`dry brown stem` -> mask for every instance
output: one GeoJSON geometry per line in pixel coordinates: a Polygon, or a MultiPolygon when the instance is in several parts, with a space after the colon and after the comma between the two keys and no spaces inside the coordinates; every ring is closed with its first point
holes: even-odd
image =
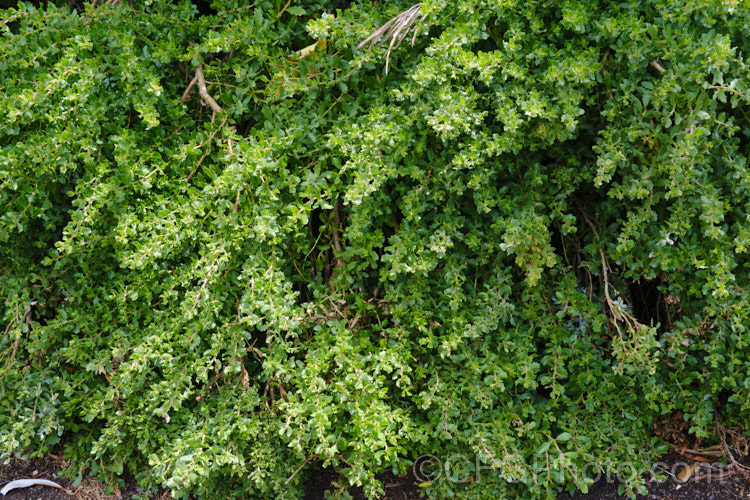
{"type": "Polygon", "coordinates": [[[196,71],[195,77],[197,78],[197,83],[200,95],[204,102],[205,102],[217,113],[221,113],[223,110],[209,94],[207,90],[206,84],[203,72],[202,65],[199,65],[196,71]]]}
{"type": "Polygon", "coordinates": [[[411,43],[413,47],[416,37],[416,29],[414,25],[420,18],[424,20],[424,16],[420,16],[421,3],[418,3],[393,18],[376,30],[366,39],[356,46],[360,49],[369,43],[371,47],[375,45],[379,45],[390,39],[390,43],[386,52],[386,60],[385,73],[388,74],[390,56],[392,51],[395,50],[408,35],[413,30],[413,35],[411,43]]]}
{"type": "Polygon", "coordinates": [[[650,62],[650,65],[656,69],[660,73],[662,73],[666,71],[666,69],[659,64],[656,59],[650,62]]]}
{"type": "Polygon", "coordinates": [[[203,71],[203,66],[201,63],[196,70],[194,78],[190,82],[185,90],[181,99],[182,103],[187,102],[190,98],[189,94],[193,86],[197,84],[201,99],[216,113],[224,112],[220,105],[214,100],[208,92],[206,82],[203,71]]]}
{"type": "Polygon", "coordinates": [[[723,452],[729,463],[729,467],[743,476],[745,480],[750,482],[750,467],[739,462],[735,456],[735,452],[742,459],[750,454],[750,443],[748,439],[732,429],[725,427],[718,419],[714,421],[715,431],[721,441],[720,445],[723,452]],[[727,443],[727,436],[729,436],[731,442],[727,443]]]}

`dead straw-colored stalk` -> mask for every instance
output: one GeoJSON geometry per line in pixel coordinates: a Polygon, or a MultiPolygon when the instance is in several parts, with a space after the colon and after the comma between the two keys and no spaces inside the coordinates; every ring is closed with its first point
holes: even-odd
{"type": "Polygon", "coordinates": [[[413,46],[416,40],[417,30],[415,24],[418,20],[423,20],[425,16],[421,15],[420,11],[422,4],[418,3],[390,20],[372,33],[369,37],[356,46],[358,50],[369,44],[369,49],[376,45],[380,45],[390,40],[386,55],[385,73],[388,74],[390,56],[393,50],[395,50],[410,33],[413,33],[411,44],[413,46]]]}

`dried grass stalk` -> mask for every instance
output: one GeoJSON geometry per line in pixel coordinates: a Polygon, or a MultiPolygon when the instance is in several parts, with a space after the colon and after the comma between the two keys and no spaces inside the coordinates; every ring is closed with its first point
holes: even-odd
{"type": "Polygon", "coordinates": [[[388,48],[386,52],[386,60],[385,73],[388,74],[390,56],[392,51],[396,49],[407,36],[411,32],[413,32],[411,43],[412,47],[415,43],[417,31],[415,24],[418,20],[423,20],[425,16],[420,14],[421,4],[420,2],[390,20],[372,33],[369,37],[356,46],[360,49],[369,43],[369,49],[376,45],[380,45],[390,40],[388,48]]]}

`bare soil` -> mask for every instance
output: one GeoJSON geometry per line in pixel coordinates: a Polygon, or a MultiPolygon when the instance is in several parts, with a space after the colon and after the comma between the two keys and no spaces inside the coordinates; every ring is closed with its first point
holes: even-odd
{"type": "MultiPolygon", "coordinates": [[[[647,477],[647,495],[637,495],[637,500],[729,500],[750,499],[750,483],[740,474],[727,469],[727,467],[719,463],[703,463],[688,459],[675,453],[670,453],[661,458],[654,470],[662,473],[664,477],[660,480],[654,473],[647,477]],[[695,467],[695,472],[688,480],[682,481],[678,478],[687,466],[695,467]]],[[[626,496],[617,494],[621,483],[614,477],[602,476],[589,490],[587,494],[579,492],[558,494],[557,500],[625,500],[626,496]]]]}
{"type": "MultiPolygon", "coordinates": [[[[131,477],[124,477],[124,486],[105,485],[91,477],[84,478],[78,487],[73,487],[73,480],[58,475],[71,465],[59,455],[51,454],[45,457],[26,461],[14,458],[8,465],[0,465],[0,488],[14,479],[45,479],[53,481],[68,489],[70,493],[48,486],[36,486],[12,490],[4,497],[10,500],[117,500],[138,498],[143,492],[131,477]]],[[[721,472],[722,467],[717,464],[700,464],[676,454],[667,454],[658,469],[664,471],[665,479],[660,481],[653,477],[647,484],[648,495],[637,496],[638,500],[729,500],[750,499],[750,484],[741,474],[721,472]],[[697,471],[688,481],[682,482],[677,479],[684,466],[696,463],[697,471]]],[[[387,472],[378,476],[385,486],[385,496],[380,500],[418,500],[422,492],[413,476],[400,477],[387,472]]],[[[619,484],[615,478],[602,477],[584,494],[580,492],[558,494],[557,500],[619,500],[627,497],[617,494],[619,484]]],[[[325,500],[326,491],[334,492],[342,478],[333,470],[318,470],[308,479],[304,500],[325,500]]],[[[365,500],[361,488],[350,488],[348,492],[354,500],[365,500]]],[[[172,500],[167,491],[161,491],[154,497],[158,500],[172,500]]]]}

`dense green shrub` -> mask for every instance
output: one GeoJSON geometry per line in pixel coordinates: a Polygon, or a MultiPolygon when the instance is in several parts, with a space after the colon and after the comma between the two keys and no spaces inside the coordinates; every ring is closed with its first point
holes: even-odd
{"type": "Polygon", "coordinates": [[[357,48],[374,30],[413,5],[405,2],[219,1],[198,7],[189,1],[149,0],[90,4],[84,13],[23,3],[2,12],[0,136],[0,457],[43,454],[62,440],[71,459],[104,475],[130,469],[146,487],[164,483],[175,495],[298,498],[312,462],[338,468],[373,496],[383,489],[373,475],[388,468],[404,474],[420,454],[432,454],[444,465],[424,487],[433,498],[546,497],[563,488],[586,488],[595,470],[642,469],[665,447],[652,433],[655,418],[681,411],[695,436],[712,440],[717,424],[744,429],[750,412],[749,280],[750,264],[749,84],[750,10],[745,1],[424,1],[399,48],[389,42],[357,48]]]}

